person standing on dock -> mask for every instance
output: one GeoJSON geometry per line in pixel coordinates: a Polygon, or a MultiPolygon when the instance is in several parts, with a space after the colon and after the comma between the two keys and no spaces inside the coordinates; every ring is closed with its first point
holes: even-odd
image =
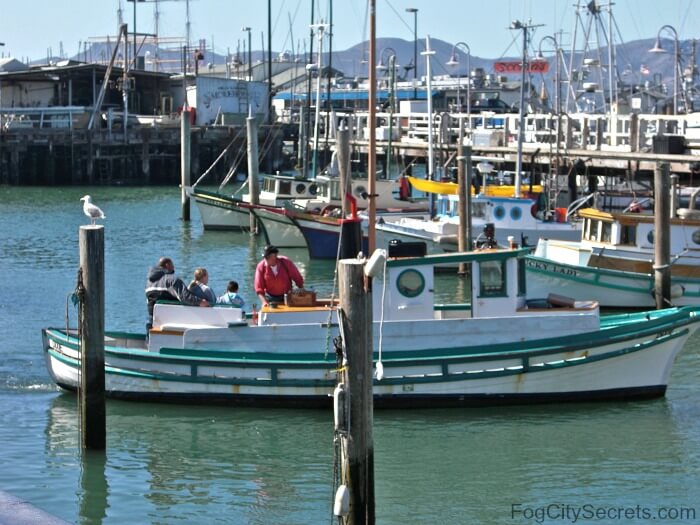
{"type": "Polygon", "coordinates": [[[258,264],[256,268],[254,283],[255,291],[261,301],[263,306],[268,306],[271,302],[276,303],[280,303],[284,302],[284,296],[291,291],[294,283],[300,288],[303,288],[304,279],[295,264],[287,257],[278,255],[279,249],[275,246],[269,245],[264,248],[263,259],[258,264]]]}
{"type": "Polygon", "coordinates": [[[167,257],[161,257],[157,266],[150,269],[148,275],[145,288],[148,308],[148,315],[147,330],[151,329],[153,318],[153,310],[157,301],[163,300],[178,301],[187,305],[198,306],[208,306],[209,302],[205,299],[201,299],[189,291],[183,281],[174,275],[175,267],[171,259],[167,257]]]}

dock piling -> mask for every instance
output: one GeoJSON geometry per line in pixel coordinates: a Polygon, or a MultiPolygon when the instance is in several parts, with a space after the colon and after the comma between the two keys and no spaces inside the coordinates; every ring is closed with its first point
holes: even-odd
{"type": "MultiPolygon", "coordinates": [[[[251,110],[246,120],[247,145],[248,182],[250,198],[250,204],[255,205],[259,204],[259,199],[258,176],[259,171],[258,150],[258,125],[257,120],[251,110]]],[[[249,213],[250,223],[250,230],[252,234],[257,234],[257,219],[254,213],[249,213]]]]}
{"type": "Polygon", "coordinates": [[[371,296],[364,273],[365,260],[344,259],[339,262],[339,286],[340,308],[342,312],[342,329],[347,358],[345,374],[350,403],[348,433],[343,437],[347,446],[347,461],[343,462],[341,472],[342,478],[349,488],[349,515],[344,523],[353,524],[375,524],[374,477],[373,418],[373,377],[372,312],[371,296]]]}
{"type": "Polygon", "coordinates": [[[79,394],[81,417],[81,443],[83,449],[104,450],[106,440],[104,349],[104,228],[101,224],[94,226],[81,226],[79,232],[80,269],[78,286],[81,293],[79,323],[81,367],[79,394]]]}
{"type": "Polygon", "coordinates": [[[671,306],[671,275],[670,252],[670,187],[669,164],[665,162],[658,162],[654,174],[654,219],[655,223],[654,240],[654,262],[655,284],[654,294],[657,309],[667,308],[671,306]]]}
{"type": "Polygon", "coordinates": [[[186,222],[190,222],[190,199],[187,191],[190,185],[190,175],[191,167],[190,163],[191,151],[191,138],[190,115],[189,109],[185,106],[181,113],[181,212],[182,220],[186,222]]]}

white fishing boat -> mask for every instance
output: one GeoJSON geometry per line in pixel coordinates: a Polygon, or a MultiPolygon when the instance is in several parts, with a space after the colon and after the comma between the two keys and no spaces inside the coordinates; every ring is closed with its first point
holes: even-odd
{"type": "MultiPolygon", "coordinates": [[[[553,220],[546,221],[538,217],[538,199],[489,196],[478,194],[471,199],[471,213],[472,239],[477,239],[487,224],[494,224],[496,233],[496,242],[504,246],[508,244],[508,239],[512,238],[524,245],[535,244],[539,238],[550,238],[568,240],[576,240],[580,238],[581,222],[569,219],[563,209],[553,220]]],[[[394,221],[376,224],[378,242],[384,242],[389,239],[399,239],[403,241],[426,241],[429,253],[453,252],[457,250],[459,225],[459,197],[453,194],[440,194],[437,200],[437,213],[434,219],[426,219],[407,217],[394,221]]]]}
{"type": "MultiPolygon", "coordinates": [[[[474,252],[415,257],[389,257],[374,284],[374,358],[383,364],[383,375],[373,381],[376,406],[427,407],[655,397],[665,394],[673,361],[700,320],[697,309],[687,307],[601,318],[596,302],[573,302],[565,307],[553,307],[563,301],[553,296],[548,303],[527,303],[524,276],[525,250],[488,249],[474,252]],[[471,304],[434,304],[434,267],[460,263],[471,265],[471,304]]],[[[344,356],[337,304],[327,301],[314,301],[303,307],[284,306],[262,309],[255,321],[238,309],[221,307],[203,308],[161,303],[155,306],[153,329],[148,334],[108,333],[105,340],[105,383],[108,396],[141,401],[189,402],[283,406],[329,406],[344,356]]],[[[78,386],[81,356],[78,335],[74,329],[46,328],[42,334],[47,367],[54,381],[63,388],[74,391],[78,386]]]]}
{"type": "MultiPolygon", "coordinates": [[[[258,219],[268,243],[281,247],[308,248],[311,258],[336,258],[339,229],[338,218],[341,218],[342,194],[339,176],[320,175],[316,179],[318,190],[316,197],[311,199],[292,199],[283,206],[275,207],[262,205],[254,207],[253,212],[258,219]]],[[[400,179],[377,179],[376,184],[376,193],[375,202],[379,215],[388,221],[405,213],[424,215],[427,205],[424,199],[416,199],[400,198],[400,179]]],[[[357,209],[364,209],[368,207],[368,182],[366,178],[351,178],[351,195],[357,209]]]]}
{"type": "MultiPolygon", "coordinates": [[[[251,197],[249,193],[225,193],[221,187],[216,191],[208,191],[195,186],[188,191],[190,197],[194,199],[201,216],[203,227],[208,230],[244,230],[250,228],[250,217],[251,197]]],[[[286,174],[277,174],[273,175],[263,175],[260,182],[259,203],[264,206],[279,207],[294,199],[312,199],[316,197],[320,186],[313,180],[286,174]]]]}
{"type": "MultiPolygon", "coordinates": [[[[532,298],[554,292],[574,298],[595,298],[603,307],[626,308],[651,308],[655,306],[654,289],[654,218],[652,214],[636,213],[609,213],[589,208],[578,212],[583,221],[582,238],[577,242],[565,242],[551,239],[540,240],[534,255],[527,258],[528,293],[532,298]]],[[[671,272],[671,301],[675,306],[700,305],[700,213],[679,209],[679,216],[670,220],[671,272]]]]}

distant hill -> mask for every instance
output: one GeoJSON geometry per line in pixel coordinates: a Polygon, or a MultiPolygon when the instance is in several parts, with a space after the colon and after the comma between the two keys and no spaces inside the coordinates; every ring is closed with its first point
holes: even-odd
{"type": "MultiPolygon", "coordinates": [[[[661,41],[669,53],[648,53],[655,43],[655,39],[642,39],[616,45],[616,62],[620,77],[630,83],[638,83],[659,73],[666,81],[673,76],[673,41],[667,38],[661,41]],[[649,70],[647,75],[640,74],[642,70],[649,70]]],[[[395,38],[378,38],[376,44],[377,62],[390,56],[394,51],[399,68],[398,77],[413,78],[414,41],[395,38]]],[[[363,42],[344,50],[333,50],[332,68],[342,71],[346,77],[367,77],[368,42],[363,42]]],[[[467,57],[462,47],[457,48],[459,66],[447,66],[454,48],[452,44],[433,37],[431,44],[434,53],[431,64],[433,75],[467,74],[467,57]]],[[[85,52],[69,57],[75,60],[106,62],[111,57],[112,47],[105,43],[92,43],[85,52]]],[[[163,65],[162,69],[168,71],[181,71],[182,49],[161,49],[159,55],[163,65]]],[[[520,61],[520,56],[486,58],[472,55],[469,60],[471,68],[483,68],[487,74],[494,73],[493,64],[497,61],[520,61]]],[[[419,54],[425,49],[425,39],[418,41],[418,52],[417,77],[425,76],[426,66],[425,57],[419,54]]],[[[693,41],[680,41],[679,45],[684,69],[688,63],[692,53],[693,41]]],[[[224,64],[227,56],[206,52],[200,68],[210,64],[224,64]]],[[[554,64],[553,49],[549,46],[545,58],[550,64],[549,73],[543,77],[550,84],[554,76],[554,64]]],[[[588,53],[589,57],[600,57],[601,64],[607,64],[607,47],[588,53]]],[[[146,54],[147,68],[151,57],[156,57],[156,47],[144,46],[140,54],[146,54]]],[[[255,64],[266,59],[261,51],[253,50],[252,59],[255,64]]],[[[568,69],[570,50],[563,50],[568,69]]],[[[324,52],[323,64],[328,65],[328,53],[324,52]]],[[[273,60],[277,59],[279,53],[273,52],[273,60]]],[[[247,56],[241,56],[242,63],[247,61],[247,56]]],[[[301,62],[307,62],[309,58],[302,57],[301,62]]],[[[314,56],[310,59],[315,62],[318,58],[314,56]]],[[[34,63],[46,63],[45,59],[34,63]]],[[[52,60],[61,60],[55,56],[52,60]]]]}

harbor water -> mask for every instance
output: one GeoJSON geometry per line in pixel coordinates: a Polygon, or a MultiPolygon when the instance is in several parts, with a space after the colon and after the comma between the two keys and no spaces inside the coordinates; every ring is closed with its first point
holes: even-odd
{"type": "MultiPolygon", "coordinates": [[[[229,279],[236,279],[249,306],[255,301],[252,280],[263,242],[244,233],[204,232],[194,203],[191,224],[181,222],[178,188],[0,188],[0,274],[5,278],[0,304],[0,489],[73,524],[331,524],[333,469],[332,412],[321,411],[162,405],[107,401],[107,452],[81,454],[77,397],[55,388],[45,369],[40,336],[41,327],[75,325],[77,312],[67,298],[75,287],[78,265],[78,227],[86,222],[79,199],[88,192],[105,213],[106,329],[142,332],[146,315],[144,286],[147,269],[165,254],[173,258],[177,274],[189,281],[196,266],[207,267],[213,289],[222,294],[229,279]]],[[[666,398],[640,402],[552,405],[476,409],[376,411],[374,420],[376,516],[379,524],[658,523],[700,523],[700,337],[695,335],[677,359],[666,398]]],[[[323,296],[333,290],[333,262],[309,260],[303,250],[282,250],[299,263],[307,283],[323,296]]],[[[440,280],[438,292],[447,300],[459,298],[463,291],[440,280]]]]}

